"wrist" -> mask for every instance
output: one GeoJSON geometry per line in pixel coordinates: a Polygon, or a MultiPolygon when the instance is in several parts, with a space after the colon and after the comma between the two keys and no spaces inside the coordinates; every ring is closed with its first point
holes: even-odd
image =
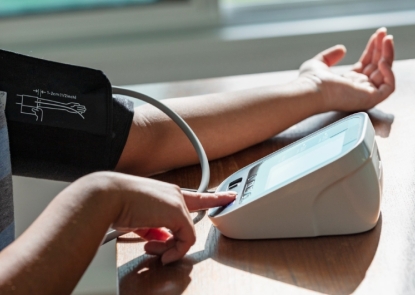
{"type": "Polygon", "coordinates": [[[290,86],[300,91],[302,96],[306,97],[306,102],[305,104],[311,113],[308,115],[313,115],[325,112],[329,110],[327,102],[325,98],[324,92],[323,81],[315,76],[311,75],[309,76],[301,76],[294,80],[290,86]]]}
{"type": "Polygon", "coordinates": [[[100,212],[100,218],[104,224],[111,225],[117,218],[123,208],[122,199],[119,193],[119,186],[117,180],[117,173],[111,172],[96,172],[83,177],[76,182],[78,192],[83,192],[78,196],[84,199],[79,202],[86,204],[85,205],[86,208],[94,208],[100,212]]]}

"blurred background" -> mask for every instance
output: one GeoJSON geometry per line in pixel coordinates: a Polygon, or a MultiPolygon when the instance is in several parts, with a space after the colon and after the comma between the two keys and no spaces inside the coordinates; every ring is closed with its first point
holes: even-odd
{"type": "Polygon", "coordinates": [[[371,33],[380,26],[386,26],[395,38],[397,59],[415,58],[415,0],[118,0],[0,0],[0,48],[38,57],[67,63],[87,66],[104,71],[112,83],[119,85],[148,83],[183,80],[295,69],[304,61],[327,47],[340,43],[346,45],[348,53],[342,64],[353,64],[359,57],[371,33]]]}

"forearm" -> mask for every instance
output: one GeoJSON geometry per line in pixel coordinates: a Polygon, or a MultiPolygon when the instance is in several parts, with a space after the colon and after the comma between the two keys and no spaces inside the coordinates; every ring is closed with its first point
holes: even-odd
{"type": "Polygon", "coordinates": [[[59,194],[33,224],[10,246],[0,253],[0,294],[70,294],[95,254],[107,229],[115,218],[114,213],[118,210],[114,201],[102,193],[107,185],[103,176],[94,178],[89,176],[88,181],[99,181],[103,188],[102,191],[97,192],[97,185],[93,186],[85,183],[85,178],[79,180],[59,194]],[[105,197],[105,201],[97,199],[105,197]]]}
{"type": "MultiPolygon", "coordinates": [[[[215,159],[225,156],[262,141],[286,129],[292,125],[314,114],[321,112],[322,105],[319,92],[308,80],[298,80],[287,85],[263,87],[242,91],[164,100],[166,104],[182,116],[194,131],[204,147],[209,159],[215,159]]],[[[194,149],[181,130],[166,116],[156,109],[150,106],[136,107],[134,119],[126,145],[117,166],[116,170],[139,175],[147,175],[182,166],[197,163],[198,160],[194,149]]]]}

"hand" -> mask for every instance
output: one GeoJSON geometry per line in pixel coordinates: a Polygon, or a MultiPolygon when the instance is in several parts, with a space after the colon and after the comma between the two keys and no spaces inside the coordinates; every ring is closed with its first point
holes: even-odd
{"type": "MultiPolygon", "coordinates": [[[[182,191],[183,197],[188,210],[192,212],[225,205],[229,203],[235,199],[236,193],[231,191],[227,192],[211,193],[201,193],[182,191]]],[[[166,251],[175,246],[175,240],[171,233],[165,229],[161,228],[142,228],[134,231],[144,239],[149,241],[145,247],[146,253],[154,255],[163,255],[166,251]]]]}
{"type": "Polygon", "coordinates": [[[41,121],[43,121],[43,111],[42,109],[37,107],[34,107],[30,110],[32,110],[32,112],[36,117],[36,121],[38,121],[40,117],[40,122],[41,121]]]}
{"type": "Polygon", "coordinates": [[[344,57],[346,50],[343,45],[337,45],[325,50],[303,64],[300,68],[300,80],[311,81],[321,95],[322,101],[322,112],[331,110],[346,111],[354,111],[370,109],[388,97],[395,90],[395,82],[394,75],[391,68],[394,58],[394,48],[393,37],[389,35],[387,37],[385,28],[380,28],[371,36],[361,57],[351,71],[341,76],[331,72],[329,67],[336,64],[344,57]]]}
{"type": "Polygon", "coordinates": [[[225,205],[234,200],[236,195],[234,192],[220,193],[221,194],[182,192],[178,186],[150,179],[115,173],[111,173],[111,175],[108,179],[112,183],[110,193],[122,201],[122,210],[113,224],[112,227],[118,230],[125,231],[134,231],[144,238],[150,241],[145,245],[145,249],[149,254],[161,255],[162,263],[166,264],[177,260],[184,256],[189,249],[195,242],[195,233],[193,224],[189,212],[219,206],[225,205]],[[169,229],[171,234],[162,228],[162,227],[169,229]]]}
{"type": "Polygon", "coordinates": [[[86,107],[77,103],[71,102],[66,104],[69,109],[67,111],[69,112],[82,114],[82,113],[86,112],[86,107]]]}

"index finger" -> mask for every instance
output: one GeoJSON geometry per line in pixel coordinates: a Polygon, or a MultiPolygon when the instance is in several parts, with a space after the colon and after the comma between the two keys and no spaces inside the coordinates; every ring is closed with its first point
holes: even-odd
{"type": "Polygon", "coordinates": [[[222,192],[210,193],[201,193],[185,191],[182,191],[183,196],[187,207],[190,212],[192,212],[204,209],[222,206],[226,205],[235,200],[237,193],[233,191],[222,192]]]}
{"type": "Polygon", "coordinates": [[[359,60],[362,64],[364,66],[371,62],[372,60],[373,51],[375,46],[375,44],[377,37],[378,32],[377,31],[373,34],[372,34],[367,44],[365,49],[362,54],[359,60]]]}

